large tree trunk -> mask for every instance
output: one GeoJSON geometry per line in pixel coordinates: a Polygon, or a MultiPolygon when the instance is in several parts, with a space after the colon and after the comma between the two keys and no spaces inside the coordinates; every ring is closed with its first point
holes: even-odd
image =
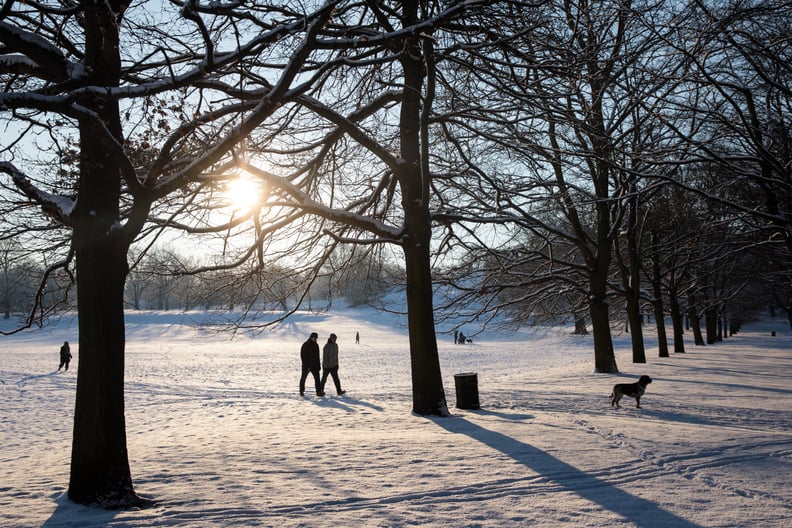
{"type": "MultiPolygon", "coordinates": [[[[97,118],[80,121],[80,173],[77,204],[73,214],[73,242],[76,254],[79,330],[79,357],[70,480],[68,495],[74,502],[121,508],[141,503],[133,488],[127,453],[124,408],[124,369],[125,335],[123,304],[124,286],[128,271],[127,257],[128,243],[119,227],[119,206],[122,178],[118,164],[110,153],[109,142],[124,144],[118,105],[115,100],[89,95],[80,103],[94,110],[97,118]]],[[[85,10],[86,52],[85,57],[86,69],[98,86],[114,86],[118,84],[120,65],[118,28],[124,5],[115,0],[92,5],[85,10]]]]}
{"type": "Polygon", "coordinates": [[[75,212],[74,237],[78,293],[79,337],[79,357],[69,496],[73,501],[84,504],[97,503],[107,507],[125,507],[139,502],[133,489],[127,453],[124,408],[124,370],[125,336],[123,305],[124,286],[128,270],[126,257],[128,247],[115,227],[118,217],[119,171],[103,153],[104,149],[92,139],[91,128],[86,125],[83,136],[79,201],[75,212]]]}
{"type": "Polygon", "coordinates": [[[404,247],[406,270],[408,320],[412,375],[413,401],[413,411],[422,415],[439,415],[444,416],[449,414],[442,379],[437,346],[433,308],[432,282],[428,250],[429,239],[422,243],[407,243],[404,247]]]}
{"type": "MultiPolygon", "coordinates": [[[[413,391],[413,412],[424,415],[449,415],[440,368],[434,321],[430,252],[431,240],[431,217],[429,209],[430,175],[426,161],[428,154],[426,127],[429,120],[422,120],[422,114],[428,116],[431,109],[431,96],[421,99],[427,63],[432,57],[422,49],[421,38],[412,38],[407,41],[407,51],[402,53],[401,60],[404,71],[404,89],[400,117],[401,158],[405,161],[398,173],[404,214],[405,234],[402,246],[405,254],[408,319],[413,391]]],[[[404,1],[403,8],[405,26],[417,21],[418,3],[414,1],[404,1]]]]}
{"type": "Polygon", "coordinates": [[[632,285],[633,276],[630,272],[630,280],[625,284],[626,306],[630,334],[631,340],[633,363],[646,363],[646,359],[644,342],[642,329],[643,317],[641,311],[639,290],[632,285]]]}
{"type": "MultiPolygon", "coordinates": [[[[589,301],[589,306],[594,342],[595,366],[595,372],[602,373],[619,373],[616,363],[611,332],[609,314],[609,307],[607,299],[608,276],[611,260],[612,241],[610,237],[611,228],[608,205],[604,199],[597,204],[596,235],[596,243],[595,256],[590,260],[589,283],[590,290],[589,301]]],[[[607,189],[607,183],[598,175],[598,188],[607,189]]],[[[598,194],[607,194],[601,189],[598,194]]],[[[603,172],[607,174],[607,170],[602,168],[603,172]]]]}
{"type": "MultiPolygon", "coordinates": [[[[614,352],[609,317],[609,307],[607,299],[608,281],[613,247],[612,202],[610,198],[610,178],[612,168],[610,158],[612,150],[605,124],[602,94],[605,92],[604,73],[597,61],[591,58],[597,54],[593,53],[586,60],[589,71],[588,81],[591,92],[591,109],[587,113],[586,122],[587,134],[591,142],[592,154],[596,161],[592,162],[592,182],[597,200],[594,206],[595,221],[593,255],[588,258],[590,265],[590,311],[594,338],[595,358],[595,371],[601,373],[618,373],[614,352]]],[[[587,43],[587,51],[593,51],[598,44],[593,41],[587,43]]]]}
{"type": "Polygon", "coordinates": [[[619,373],[615,358],[609,323],[608,304],[604,301],[595,302],[593,300],[590,305],[590,312],[594,342],[595,364],[595,372],[602,373],[619,373]]]}
{"type": "MultiPolygon", "coordinates": [[[[625,289],[627,301],[627,308],[633,357],[633,363],[646,363],[645,347],[642,329],[643,319],[640,304],[641,270],[640,271],[641,261],[638,247],[636,230],[638,221],[637,206],[637,198],[633,197],[629,205],[627,233],[628,259],[627,268],[624,272],[626,280],[625,289]]],[[[636,193],[634,186],[630,192],[636,193]]]]}
{"type": "Polygon", "coordinates": [[[127,268],[125,246],[106,236],[93,237],[81,234],[75,228],[75,238],[82,239],[77,255],[78,306],[79,318],[79,360],[69,490],[69,499],[82,504],[95,503],[105,507],[126,507],[140,502],[133,489],[127,451],[124,406],[124,358],[125,336],[123,305],[123,291],[127,268]]]}
{"type": "Polygon", "coordinates": [[[590,286],[589,307],[594,343],[595,365],[595,372],[602,373],[619,373],[615,358],[609,319],[609,307],[606,296],[607,286],[607,263],[604,268],[595,269],[590,272],[590,286]]]}

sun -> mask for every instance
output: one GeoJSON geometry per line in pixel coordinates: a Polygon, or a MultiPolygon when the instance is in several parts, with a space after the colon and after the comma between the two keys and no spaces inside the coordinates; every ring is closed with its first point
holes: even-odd
{"type": "Polygon", "coordinates": [[[240,212],[247,212],[260,204],[262,191],[260,184],[250,176],[242,173],[240,176],[229,182],[225,193],[231,208],[240,212]]]}

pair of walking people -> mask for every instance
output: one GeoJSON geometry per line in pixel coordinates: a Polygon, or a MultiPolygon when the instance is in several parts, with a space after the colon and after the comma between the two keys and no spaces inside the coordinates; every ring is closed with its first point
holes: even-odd
{"type": "Polygon", "coordinates": [[[340,396],[346,393],[341,388],[338,372],[339,367],[337,337],[335,334],[330,334],[327,342],[323,348],[322,358],[320,363],[319,347],[318,342],[318,334],[314,331],[302,346],[301,351],[302,373],[299,386],[301,397],[305,392],[305,382],[309,373],[313,374],[317,396],[325,395],[324,388],[328,376],[332,376],[337,392],[340,396]],[[321,380],[319,375],[320,365],[323,370],[323,374],[321,380]]]}

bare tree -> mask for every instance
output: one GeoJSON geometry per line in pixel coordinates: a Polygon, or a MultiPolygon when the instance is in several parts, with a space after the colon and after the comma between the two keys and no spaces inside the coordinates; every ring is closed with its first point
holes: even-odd
{"type": "MultiPolygon", "coordinates": [[[[626,295],[635,362],[645,361],[641,331],[641,300],[652,300],[659,325],[663,319],[661,282],[666,283],[674,325],[675,351],[683,352],[681,312],[685,307],[695,319],[708,313],[717,322],[722,300],[736,293],[711,286],[725,262],[736,257],[735,246],[716,242],[714,238],[727,232],[737,246],[744,241],[733,224],[747,222],[753,210],[755,229],[764,223],[770,234],[785,231],[789,162],[789,134],[782,125],[789,106],[788,25],[788,2],[761,2],[751,6],[696,2],[687,6],[674,2],[549,3],[541,12],[514,17],[523,25],[548,29],[524,33],[522,39],[501,41],[504,54],[473,54],[478,75],[468,87],[472,102],[458,96],[454,101],[457,118],[446,123],[446,135],[455,138],[456,153],[476,178],[449,180],[461,198],[435,217],[451,226],[444,243],[487,267],[470,266],[489,278],[456,283],[464,298],[474,298],[495,310],[519,301],[534,313],[563,297],[573,283],[588,301],[595,337],[596,370],[614,371],[607,306],[617,295],[626,295]],[[671,181],[707,201],[720,201],[733,207],[730,212],[714,211],[699,223],[704,230],[654,231],[653,295],[642,288],[641,263],[651,237],[640,238],[647,209],[642,206],[663,181],[671,181]],[[510,222],[531,235],[513,238],[510,246],[494,249],[487,236],[493,224],[510,222]],[[718,180],[691,176],[681,167],[705,162],[727,173],[718,180]],[[615,245],[623,279],[615,281],[611,263],[615,245]],[[451,222],[463,219],[486,227],[463,230],[451,222]],[[580,258],[570,258],[569,247],[578,248],[580,258]],[[477,99],[490,102],[486,110],[476,106],[477,99]],[[503,295],[511,287],[521,293],[503,295]],[[528,239],[533,247],[518,247],[528,239]]],[[[654,215],[676,213],[676,201],[654,215]]],[[[739,291],[739,271],[728,273],[739,291]]]]}
{"type": "MultiPolygon", "coordinates": [[[[645,158],[646,144],[657,141],[657,134],[641,131],[655,121],[654,104],[671,88],[668,76],[658,75],[654,68],[674,68],[659,50],[653,25],[674,15],[653,2],[608,2],[550,2],[531,13],[515,17],[515,24],[536,28],[517,39],[502,42],[502,53],[480,67],[476,84],[490,88],[492,93],[483,94],[473,86],[469,90],[477,100],[495,101],[497,113],[478,108],[473,102],[459,114],[479,117],[473,125],[458,119],[448,126],[448,134],[458,138],[459,157],[476,162],[469,172],[478,175],[477,184],[469,185],[479,198],[462,202],[467,210],[475,207],[480,224],[507,223],[532,233],[530,238],[543,240],[542,251],[525,251],[523,255],[544,259],[544,267],[530,265],[531,270],[545,269],[544,277],[531,278],[535,285],[542,281],[547,286],[533,290],[548,302],[551,297],[584,300],[593,329],[595,371],[617,372],[610,327],[610,306],[618,293],[613,268],[614,243],[624,226],[630,203],[637,207],[641,186],[651,187],[651,181],[640,184],[652,159],[645,158]],[[488,145],[465,140],[475,133],[483,134],[488,145]],[[572,286],[576,295],[566,296],[572,286]]],[[[635,262],[629,268],[634,287],[633,300],[641,293],[635,262]]],[[[636,334],[637,358],[641,360],[643,342],[636,334]]],[[[458,209],[442,218],[464,217],[466,212],[458,209]]],[[[637,302],[631,302],[631,311],[638,313],[637,302]]],[[[459,185],[460,195],[471,194],[459,185]]],[[[639,259],[634,246],[632,260],[639,259]]]]}
{"type": "Polygon", "coordinates": [[[144,4],[134,6],[113,0],[105,3],[79,2],[52,9],[42,4],[6,2],[0,10],[0,38],[4,51],[0,74],[5,87],[0,103],[6,128],[18,132],[14,140],[4,140],[0,172],[6,174],[4,204],[16,214],[3,217],[8,228],[24,235],[31,226],[54,227],[70,245],[58,247],[60,260],[49,268],[75,269],[78,288],[80,363],[78,377],[69,497],[76,502],[121,507],[141,503],[133,488],[127,455],[123,397],[124,339],[123,299],[129,247],[140,236],[155,232],[158,223],[148,224],[154,210],[169,219],[180,213],[211,214],[196,205],[203,193],[207,206],[219,184],[231,175],[212,171],[245,135],[279,110],[284,101],[299,94],[301,83],[294,83],[316,40],[316,30],[330,18],[334,4],[325,4],[312,11],[294,11],[282,5],[247,8],[193,2],[165,5],[158,19],[144,4]],[[242,93],[238,85],[242,68],[258,63],[259,82],[242,93]],[[70,155],[77,170],[56,170],[70,155]],[[34,206],[44,213],[35,217],[34,206]]]}

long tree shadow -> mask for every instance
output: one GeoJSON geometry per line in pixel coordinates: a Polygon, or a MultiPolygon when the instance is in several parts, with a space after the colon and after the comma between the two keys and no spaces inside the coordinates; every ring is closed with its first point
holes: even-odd
{"type": "Polygon", "coordinates": [[[580,496],[609,510],[642,527],[685,528],[700,528],[700,526],[661,508],[653,502],[630,494],[605,481],[587,474],[573,466],[554,457],[546,452],[498,432],[492,431],[460,417],[451,418],[433,418],[436,424],[452,433],[466,435],[508,456],[560,486],[580,496]]]}

